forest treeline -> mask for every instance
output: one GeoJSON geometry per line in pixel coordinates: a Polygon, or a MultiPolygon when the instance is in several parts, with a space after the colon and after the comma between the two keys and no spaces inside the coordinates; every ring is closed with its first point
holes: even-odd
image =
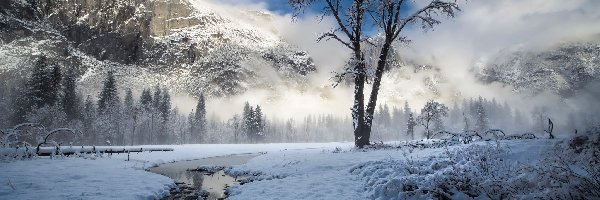
{"type": "MultiPolygon", "coordinates": [[[[103,86],[98,94],[83,94],[79,92],[75,74],[69,70],[63,72],[61,67],[53,63],[43,55],[34,62],[31,72],[21,84],[3,85],[0,89],[0,111],[2,115],[0,121],[0,128],[6,129],[21,123],[39,123],[49,129],[56,128],[69,128],[77,130],[82,134],[74,135],[57,135],[55,140],[70,143],[93,145],[179,144],[186,143],[250,143],[273,142],[313,142],[352,141],[351,118],[328,114],[309,115],[302,118],[272,118],[266,117],[278,113],[264,113],[260,105],[251,105],[248,101],[240,110],[240,114],[234,114],[230,119],[221,120],[216,117],[210,117],[206,114],[219,112],[219,108],[206,107],[206,100],[203,94],[197,97],[197,106],[189,113],[182,113],[172,104],[170,91],[166,87],[156,86],[143,89],[139,95],[134,95],[134,89],[119,85],[113,72],[109,71],[104,75],[103,86]]],[[[540,132],[544,131],[549,113],[545,107],[536,107],[529,114],[507,104],[479,97],[456,102],[450,106],[431,100],[422,108],[412,108],[408,101],[401,106],[382,104],[376,110],[374,118],[372,141],[380,141],[430,138],[438,131],[462,132],[467,131],[483,132],[490,129],[501,129],[509,133],[540,132]]],[[[577,123],[572,115],[565,126],[576,127],[577,123]]]]}

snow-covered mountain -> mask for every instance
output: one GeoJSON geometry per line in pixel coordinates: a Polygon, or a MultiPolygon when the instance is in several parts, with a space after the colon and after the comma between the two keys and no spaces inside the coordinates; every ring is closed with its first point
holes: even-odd
{"type": "Polygon", "coordinates": [[[575,92],[585,87],[588,83],[600,80],[600,43],[596,42],[587,42],[583,43],[567,43],[561,44],[553,48],[540,51],[529,51],[521,49],[511,50],[506,50],[499,53],[486,63],[481,63],[475,67],[475,71],[479,78],[487,82],[492,82],[496,81],[513,86],[514,90],[531,92],[550,91],[565,96],[571,96],[575,92]]]}
{"type": "Polygon", "coordinates": [[[99,87],[105,72],[113,69],[120,78],[120,83],[128,87],[150,87],[156,85],[169,86],[172,90],[198,95],[201,91],[216,96],[224,96],[242,93],[248,89],[257,87],[268,88],[276,84],[284,84],[294,87],[303,87],[306,83],[306,76],[316,69],[309,54],[282,40],[275,30],[258,27],[255,21],[268,22],[272,16],[268,13],[253,11],[236,11],[235,15],[219,8],[209,2],[197,0],[112,0],[105,1],[72,0],[9,0],[0,2],[0,73],[25,75],[35,58],[43,54],[65,68],[74,69],[79,76],[79,81],[83,90],[93,90],[99,87]],[[285,80],[276,83],[272,80],[285,80]]]}
{"type": "MultiPolygon", "coordinates": [[[[76,70],[81,88],[89,94],[94,94],[108,70],[115,70],[121,85],[138,89],[158,85],[166,86],[175,91],[196,95],[202,91],[213,96],[228,96],[242,93],[251,89],[271,89],[280,88],[304,90],[308,85],[308,75],[318,69],[308,53],[288,43],[272,28],[264,25],[272,21],[274,16],[266,12],[251,10],[228,10],[211,1],[201,0],[120,0],[98,1],[76,0],[7,0],[0,3],[0,77],[25,76],[36,57],[45,54],[66,68],[76,70]]],[[[519,92],[537,92],[550,90],[564,96],[569,96],[599,78],[600,42],[569,42],[552,48],[533,51],[525,49],[507,49],[473,65],[472,73],[485,83],[498,82],[511,86],[519,92]]],[[[409,69],[392,70],[386,87],[390,88],[384,95],[388,99],[399,98],[402,103],[407,96],[415,95],[425,99],[441,97],[448,88],[439,86],[447,83],[438,68],[443,68],[444,63],[426,64],[405,60],[405,65],[418,66],[413,73],[409,69]],[[409,80],[422,78],[422,88],[403,89],[409,80]],[[429,75],[422,76],[412,74],[425,72],[429,75]]],[[[449,91],[449,97],[461,91],[449,91]]]]}

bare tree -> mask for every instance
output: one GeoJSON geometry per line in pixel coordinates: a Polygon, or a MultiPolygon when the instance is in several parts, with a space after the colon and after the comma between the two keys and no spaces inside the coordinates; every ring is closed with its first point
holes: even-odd
{"type": "Polygon", "coordinates": [[[448,107],[443,104],[431,100],[426,103],[426,104],[422,110],[420,116],[418,116],[417,121],[417,122],[425,128],[425,135],[427,139],[431,139],[434,135],[431,129],[432,122],[440,120],[441,122],[441,117],[443,116],[447,116],[448,111],[448,107]]]}
{"type": "Polygon", "coordinates": [[[337,23],[336,28],[319,36],[317,41],[333,39],[339,42],[351,50],[353,54],[343,73],[338,74],[334,77],[336,82],[335,86],[347,77],[354,78],[354,101],[352,113],[355,141],[355,145],[360,148],[369,144],[373,117],[384,70],[388,63],[388,57],[395,41],[407,41],[401,34],[407,25],[420,23],[423,29],[431,28],[441,22],[432,17],[436,15],[442,15],[453,17],[455,10],[459,10],[455,0],[451,1],[432,0],[428,5],[409,14],[403,14],[410,9],[406,5],[410,1],[400,0],[354,0],[350,1],[336,0],[289,0],[290,5],[294,8],[296,17],[306,8],[318,2],[323,4],[323,14],[334,18],[337,23]],[[368,43],[379,49],[375,73],[368,73],[363,44],[368,43]],[[383,39],[376,43],[363,32],[364,25],[376,25],[383,34],[383,39]],[[364,89],[365,84],[372,77],[373,83],[368,103],[365,109],[364,89]]]}

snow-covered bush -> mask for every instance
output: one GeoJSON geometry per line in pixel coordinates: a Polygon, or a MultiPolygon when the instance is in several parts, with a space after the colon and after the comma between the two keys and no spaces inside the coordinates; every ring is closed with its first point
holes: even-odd
{"type": "Polygon", "coordinates": [[[11,129],[2,130],[2,135],[0,139],[0,158],[30,158],[36,155],[40,155],[40,147],[49,145],[54,147],[50,155],[61,154],[60,143],[55,140],[56,135],[63,133],[70,133],[72,134],[70,138],[75,138],[79,135],[78,132],[72,129],[62,128],[55,129],[48,131],[43,125],[36,123],[24,123],[16,126],[11,129]]]}
{"type": "Polygon", "coordinates": [[[439,155],[420,160],[414,160],[406,154],[405,158],[400,158],[367,162],[353,167],[350,172],[362,178],[365,182],[365,186],[369,197],[373,199],[458,199],[473,198],[496,199],[534,199],[538,198],[561,199],[600,199],[600,131],[584,135],[580,135],[560,141],[552,148],[547,146],[541,153],[540,158],[523,162],[518,160],[522,153],[511,153],[501,142],[487,143],[478,143],[456,147],[452,150],[447,149],[439,155]]]}
{"type": "Polygon", "coordinates": [[[377,161],[362,164],[353,168],[351,172],[365,179],[369,196],[374,199],[410,199],[447,198],[486,197],[494,199],[507,198],[511,191],[504,186],[511,168],[505,158],[508,152],[494,145],[473,145],[460,150],[452,151],[447,150],[444,155],[432,157],[428,160],[415,160],[409,159],[377,161]]]}
{"type": "Polygon", "coordinates": [[[600,131],[597,130],[583,135],[573,136],[572,138],[558,142],[554,148],[549,152],[547,157],[538,165],[529,169],[535,174],[535,177],[527,177],[535,184],[535,188],[540,188],[540,191],[531,191],[525,198],[532,198],[549,197],[555,199],[600,199],[600,131]]]}

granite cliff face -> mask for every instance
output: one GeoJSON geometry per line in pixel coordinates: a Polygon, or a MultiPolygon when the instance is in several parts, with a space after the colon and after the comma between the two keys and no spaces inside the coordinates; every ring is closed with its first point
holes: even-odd
{"type": "MultiPolygon", "coordinates": [[[[261,27],[254,22],[268,22],[273,19],[270,14],[258,11],[234,11],[236,15],[203,0],[6,0],[0,2],[0,77],[25,77],[36,58],[43,54],[65,68],[75,70],[79,77],[80,88],[88,94],[95,94],[106,72],[112,69],[117,74],[120,85],[137,89],[159,85],[166,86],[175,91],[195,95],[203,92],[213,96],[229,96],[243,93],[250,89],[273,89],[279,88],[305,90],[308,85],[308,77],[316,68],[309,54],[285,42],[275,31],[261,27]]],[[[579,43],[567,43],[535,52],[522,49],[505,50],[474,66],[473,73],[484,83],[499,82],[511,86],[519,92],[530,92],[551,91],[567,97],[584,88],[590,83],[600,81],[600,56],[599,39],[595,42],[579,43]]],[[[429,69],[435,79],[424,79],[425,90],[437,96],[443,92],[437,85],[443,83],[444,75],[429,69]]],[[[390,75],[412,77],[411,72],[400,71],[390,75]]],[[[416,68],[415,74],[427,69],[416,68]]],[[[424,65],[412,63],[415,67],[424,65]]],[[[2,78],[6,82],[11,78],[2,78]]]]}
{"type": "MultiPolygon", "coordinates": [[[[204,4],[200,1],[176,0],[108,0],[104,1],[86,0],[9,0],[0,2],[0,54],[4,58],[0,62],[0,71],[7,73],[22,73],[35,58],[43,53],[65,68],[73,69],[79,73],[81,85],[90,90],[98,86],[102,76],[107,70],[114,70],[124,85],[147,87],[151,85],[165,85],[177,91],[197,95],[202,91],[215,96],[223,96],[239,94],[253,87],[272,87],[272,77],[264,77],[265,71],[273,72],[283,83],[297,87],[303,87],[307,75],[316,70],[313,61],[307,53],[285,42],[275,33],[218,12],[213,11],[210,4],[204,4]]],[[[268,20],[269,14],[251,11],[241,12],[246,18],[268,20]]]]}
{"type": "Polygon", "coordinates": [[[600,43],[592,42],[586,42],[584,43],[567,43],[559,45],[553,48],[540,51],[527,51],[520,49],[509,51],[504,51],[499,53],[485,64],[478,65],[475,71],[480,79],[486,82],[498,82],[510,85],[517,91],[524,91],[536,93],[543,91],[550,91],[566,97],[570,97],[577,91],[585,88],[590,83],[600,81],[600,43]]]}

